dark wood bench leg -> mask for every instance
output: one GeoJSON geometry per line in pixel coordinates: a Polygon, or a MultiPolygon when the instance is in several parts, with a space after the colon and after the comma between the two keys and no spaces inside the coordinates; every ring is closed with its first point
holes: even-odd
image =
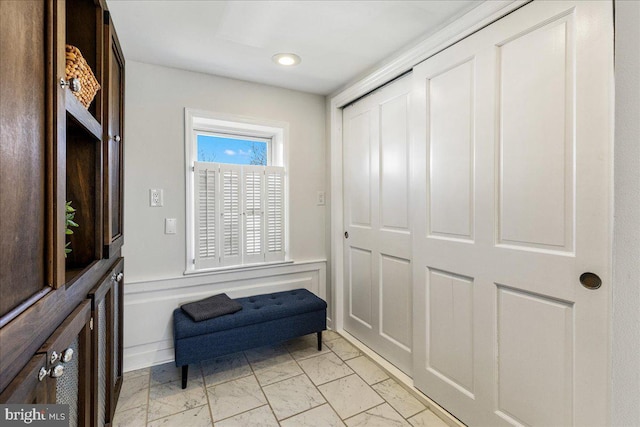
{"type": "Polygon", "coordinates": [[[317,333],[317,345],[318,351],[321,351],[322,349],[322,331],[318,332],[317,333]]]}
{"type": "Polygon", "coordinates": [[[186,389],[187,385],[188,371],[188,365],[183,365],[182,368],[182,389],[186,389]]]}

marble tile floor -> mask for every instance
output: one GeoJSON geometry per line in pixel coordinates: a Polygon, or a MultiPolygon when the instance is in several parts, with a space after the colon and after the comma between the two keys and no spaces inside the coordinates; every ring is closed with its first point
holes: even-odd
{"type": "Polygon", "coordinates": [[[323,333],[323,351],[317,352],[315,334],[299,338],[280,345],[242,352],[205,362],[198,366],[190,366],[187,390],[181,390],[180,370],[171,363],[126,373],[112,426],[152,427],[161,426],[189,427],[193,426],[240,427],[262,426],[303,427],[365,426],[370,427],[416,426],[443,427],[448,426],[413,395],[349,343],[332,330],[323,333]]]}

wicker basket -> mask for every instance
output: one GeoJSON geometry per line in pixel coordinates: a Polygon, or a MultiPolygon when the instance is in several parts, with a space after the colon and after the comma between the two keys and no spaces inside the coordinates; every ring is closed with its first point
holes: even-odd
{"type": "Polygon", "coordinates": [[[100,88],[100,86],[91,69],[82,55],[78,48],[71,45],[66,45],[65,51],[66,63],[65,71],[67,80],[74,78],[78,79],[81,86],[79,92],[71,92],[78,98],[85,108],[88,108],[100,88]]]}

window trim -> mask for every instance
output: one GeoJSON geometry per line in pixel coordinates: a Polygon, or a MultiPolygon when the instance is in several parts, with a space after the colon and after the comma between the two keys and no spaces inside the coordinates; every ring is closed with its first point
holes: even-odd
{"type": "Polygon", "coordinates": [[[290,262],[289,253],[289,208],[288,151],[289,123],[245,116],[212,112],[189,108],[185,108],[185,185],[186,189],[185,200],[185,274],[212,273],[232,269],[254,268],[258,266],[273,264],[273,262],[254,263],[202,269],[196,269],[194,262],[195,258],[195,203],[194,192],[195,188],[194,175],[194,163],[197,159],[197,133],[202,132],[228,134],[266,139],[271,140],[269,165],[285,167],[284,194],[285,198],[284,215],[284,233],[285,257],[283,262],[290,262]]]}

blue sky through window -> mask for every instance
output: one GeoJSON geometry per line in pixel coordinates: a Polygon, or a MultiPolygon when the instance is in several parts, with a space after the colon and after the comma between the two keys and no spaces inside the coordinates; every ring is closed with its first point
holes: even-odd
{"type": "Polygon", "coordinates": [[[234,164],[249,165],[267,165],[267,143],[262,141],[254,141],[231,138],[227,138],[209,135],[197,134],[197,160],[201,162],[210,162],[234,164]]]}

